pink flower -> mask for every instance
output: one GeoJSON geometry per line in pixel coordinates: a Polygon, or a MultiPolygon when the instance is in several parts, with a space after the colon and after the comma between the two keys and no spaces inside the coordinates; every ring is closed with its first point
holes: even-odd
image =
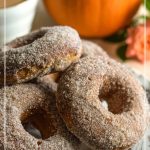
{"type": "Polygon", "coordinates": [[[144,59],[146,59],[146,61],[150,61],[150,21],[149,19],[146,23],[146,34],[144,38],[144,24],[141,24],[135,27],[132,27],[128,29],[128,36],[126,40],[126,44],[128,45],[126,55],[126,57],[131,58],[137,58],[139,61],[144,62],[144,59]],[[144,48],[146,47],[146,49],[144,48]],[[144,50],[145,49],[145,52],[144,50]]]}

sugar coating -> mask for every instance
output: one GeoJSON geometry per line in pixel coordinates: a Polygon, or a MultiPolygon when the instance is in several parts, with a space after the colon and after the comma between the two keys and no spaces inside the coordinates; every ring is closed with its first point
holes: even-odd
{"type": "Polygon", "coordinates": [[[71,63],[80,57],[81,53],[81,41],[79,36],[77,32],[73,29],[69,27],[65,26],[56,26],[52,27],[48,27],[42,28],[27,35],[22,37],[20,37],[9,43],[0,49],[0,83],[3,84],[4,74],[4,58],[6,58],[6,74],[7,84],[18,83],[24,82],[32,79],[38,76],[41,76],[47,73],[61,71],[68,67],[71,63]],[[4,49],[6,54],[4,57],[4,49]]]}
{"type": "MultiPolygon", "coordinates": [[[[90,41],[86,40],[82,40],[82,51],[81,58],[88,56],[102,56],[106,58],[110,58],[109,57],[107,54],[101,47],[94,43],[90,41]]],[[[56,80],[60,80],[58,79],[59,77],[57,76],[61,76],[60,73],[56,73],[54,74],[50,74],[40,77],[37,78],[37,83],[45,87],[45,88],[49,88],[51,91],[56,92],[57,90],[57,85],[56,80]]]]}
{"type": "Polygon", "coordinates": [[[81,59],[77,62],[71,65],[62,75],[59,81],[57,95],[57,100],[56,100],[58,109],[69,130],[77,136],[81,141],[85,143],[90,147],[94,149],[100,150],[123,150],[128,149],[139,140],[143,135],[147,127],[148,121],[148,112],[149,108],[145,92],[138,82],[128,71],[125,67],[111,59],[96,56],[94,57],[85,57],[81,59]],[[108,110],[102,106],[102,100],[106,100],[108,104],[108,110]]]}
{"type": "MultiPolygon", "coordinates": [[[[56,107],[55,98],[54,94],[49,91],[44,89],[38,85],[28,83],[30,84],[21,84],[13,86],[7,87],[6,88],[6,116],[5,115],[6,123],[6,138],[5,149],[10,150],[46,150],[77,150],[80,143],[74,135],[73,135],[67,130],[65,125],[61,119],[59,115],[56,107]],[[47,133],[50,132],[50,137],[44,140],[42,139],[37,139],[31,135],[27,132],[25,130],[23,127],[21,122],[23,122],[26,120],[36,112],[40,111],[42,110],[47,118],[47,122],[45,123],[49,125],[49,129],[48,126],[46,129],[42,128],[43,136],[47,136],[47,133]]],[[[0,89],[0,148],[4,147],[4,112],[3,108],[4,94],[4,89],[0,89]]],[[[42,119],[38,124],[39,128],[41,128],[41,122],[45,122],[42,119]]]]}

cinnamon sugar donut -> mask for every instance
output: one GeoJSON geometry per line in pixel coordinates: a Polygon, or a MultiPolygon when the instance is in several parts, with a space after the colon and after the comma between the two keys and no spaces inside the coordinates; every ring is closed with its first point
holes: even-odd
{"type": "Polygon", "coordinates": [[[108,59],[109,56],[107,54],[100,46],[93,42],[86,40],[82,40],[82,56],[81,57],[90,56],[94,57],[92,56],[100,56],[107,57],[108,59]]]}
{"type": "Polygon", "coordinates": [[[73,133],[82,141],[91,147],[100,150],[123,150],[128,149],[140,139],[143,135],[147,127],[148,105],[145,92],[136,79],[129,73],[125,67],[116,62],[111,59],[107,59],[103,57],[84,57],[77,62],[73,64],[64,72],[59,81],[58,89],[57,94],[57,107],[69,130],[73,133]],[[108,110],[102,106],[102,101],[106,101],[108,105],[108,110]]]}
{"type": "MultiPolygon", "coordinates": [[[[86,40],[82,40],[82,53],[81,58],[88,56],[102,56],[106,58],[110,58],[109,57],[107,54],[101,47],[94,43],[90,41],[86,40]]],[[[54,74],[49,74],[42,77],[39,77],[37,80],[38,84],[42,84],[41,85],[49,88],[50,89],[52,90],[50,91],[56,92],[57,90],[57,83],[59,79],[60,75],[60,73],[52,73],[54,74]]]]}
{"type": "Polygon", "coordinates": [[[38,76],[41,76],[47,73],[61,71],[68,67],[71,63],[79,58],[81,54],[81,47],[82,49],[80,37],[77,32],[73,29],[69,27],[65,26],[55,26],[53,27],[48,27],[42,28],[40,29],[41,30],[35,31],[25,36],[17,38],[17,39],[7,44],[7,45],[0,49],[0,83],[3,84],[4,76],[4,59],[6,56],[6,80],[7,84],[19,83],[27,81],[32,79],[38,76]],[[6,55],[4,58],[4,49],[6,52],[5,51],[6,55]]]}
{"type": "Polygon", "coordinates": [[[5,116],[4,113],[4,103],[4,99],[3,95],[4,89],[0,89],[0,149],[4,148],[8,150],[37,150],[35,149],[42,150],[74,150],[79,149],[79,145],[80,143],[76,137],[69,132],[60,117],[56,108],[56,104],[54,94],[35,84],[19,84],[14,86],[6,87],[5,91],[6,95],[6,103],[5,116]],[[42,139],[35,138],[31,135],[24,129],[23,125],[27,124],[30,121],[41,133],[42,139]],[[6,132],[6,136],[4,139],[4,129],[6,132]],[[5,120],[6,124],[3,124],[5,120]]]}

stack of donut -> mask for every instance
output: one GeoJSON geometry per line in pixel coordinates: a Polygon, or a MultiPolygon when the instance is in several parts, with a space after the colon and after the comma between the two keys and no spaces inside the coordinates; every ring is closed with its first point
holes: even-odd
{"type": "Polygon", "coordinates": [[[83,142],[87,147],[84,149],[99,150],[125,150],[130,148],[140,140],[148,126],[149,114],[149,107],[145,92],[138,82],[126,68],[126,67],[113,60],[97,45],[91,42],[85,40],[81,40],[77,32],[72,28],[64,26],[55,26],[53,27],[45,27],[10,42],[0,48],[0,137],[0,149],[13,150],[77,150],[81,149],[83,142]],[[38,134],[33,133],[27,129],[27,126],[34,127],[34,131],[38,132],[38,134]]]}

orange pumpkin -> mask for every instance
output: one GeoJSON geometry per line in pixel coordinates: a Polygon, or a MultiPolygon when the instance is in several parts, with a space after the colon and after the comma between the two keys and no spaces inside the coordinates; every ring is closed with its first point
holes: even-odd
{"type": "Polygon", "coordinates": [[[44,0],[47,9],[56,22],[60,23],[59,24],[72,26],[74,28],[80,33],[80,35],[87,37],[104,37],[112,34],[129,23],[129,22],[137,10],[141,2],[141,0],[44,0]]]}

